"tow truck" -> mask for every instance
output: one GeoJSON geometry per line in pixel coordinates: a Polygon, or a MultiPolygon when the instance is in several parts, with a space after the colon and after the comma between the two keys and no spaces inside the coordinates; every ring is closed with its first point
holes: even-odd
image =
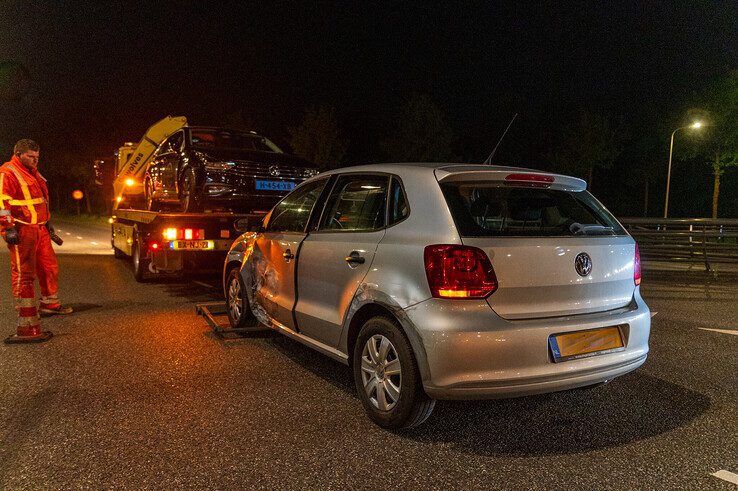
{"type": "Polygon", "coordinates": [[[113,176],[113,214],[111,218],[111,244],[116,258],[132,258],[134,276],[137,281],[144,282],[153,275],[214,270],[222,268],[224,256],[234,239],[260,222],[267,210],[240,213],[224,210],[197,213],[159,212],[145,210],[143,179],[148,165],[154,156],[157,149],[169,136],[187,125],[187,118],[167,116],[150,127],[138,143],[127,143],[120,147],[114,159],[106,161],[100,160],[95,162],[95,172],[98,183],[105,187],[104,175],[113,176]],[[114,172],[105,172],[103,166],[112,164],[115,168],[114,172]]]}

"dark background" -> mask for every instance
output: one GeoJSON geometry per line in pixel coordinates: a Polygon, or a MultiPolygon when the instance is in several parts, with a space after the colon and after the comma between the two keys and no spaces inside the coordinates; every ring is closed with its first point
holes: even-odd
{"type": "MultiPolygon", "coordinates": [[[[92,159],[111,154],[123,141],[137,141],[149,125],[166,115],[184,115],[194,124],[222,124],[239,118],[282,145],[289,141],[288,129],[300,124],[306,107],[333,106],[341,135],[349,145],[341,164],[394,160],[378,144],[395,130],[400,107],[415,93],[427,95],[440,107],[453,131],[453,160],[481,161],[486,158],[514,113],[520,114],[496,154],[495,163],[555,170],[550,154],[581,110],[605,114],[623,146],[613,168],[596,170],[592,190],[619,216],[644,214],[644,183],[638,171],[658,161],[649,194],[649,215],[661,213],[670,131],[684,124],[694,98],[712,80],[736,69],[738,9],[735,2],[402,2],[401,6],[387,2],[145,2],[5,2],[0,2],[0,59],[6,70],[0,112],[0,153],[6,161],[17,138],[32,137],[42,145],[42,171],[51,176],[58,204],[64,204],[71,189],[84,186],[92,159]],[[646,136],[657,143],[650,148],[640,142],[646,136]]],[[[689,153],[689,137],[677,134],[671,202],[672,216],[709,216],[712,199],[712,171],[702,158],[689,153]]],[[[738,217],[738,172],[732,168],[722,177],[720,217],[738,217]]]]}

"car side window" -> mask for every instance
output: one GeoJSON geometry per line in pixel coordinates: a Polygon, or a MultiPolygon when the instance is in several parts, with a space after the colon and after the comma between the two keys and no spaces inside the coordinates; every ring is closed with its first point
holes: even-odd
{"type": "Polygon", "coordinates": [[[326,231],[344,231],[363,232],[381,229],[385,226],[386,205],[389,180],[388,176],[374,175],[344,175],[337,180],[320,224],[319,230],[326,231]]]}
{"type": "Polygon", "coordinates": [[[176,131],[170,138],[170,146],[173,151],[178,152],[181,150],[184,136],[182,131],[176,131]]]}
{"type": "Polygon", "coordinates": [[[398,178],[393,177],[391,182],[390,193],[389,216],[389,221],[388,225],[392,225],[406,218],[409,214],[409,209],[405,193],[401,183],[398,178]]]}
{"type": "Polygon", "coordinates": [[[303,232],[308,221],[313,207],[321,193],[328,179],[323,179],[303,185],[289,194],[279,203],[275,207],[270,214],[266,229],[267,232],[303,232]]]}

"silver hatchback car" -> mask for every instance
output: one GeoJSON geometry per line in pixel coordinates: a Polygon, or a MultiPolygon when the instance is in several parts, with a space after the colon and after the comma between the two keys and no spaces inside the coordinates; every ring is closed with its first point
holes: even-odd
{"type": "Polygon", "coordinates": [[[421,424],[430,415],[436,399],[500,398],[550,392],[600,384],[638,368],[647,358],[651,315],[640,294],[640,262],[637,244],[579,179],[527,169],[463,164],[379,164],[338,169],[315,177],[301,184],[271,210],[258,231],[244,234],[231,247],[224,266],[224,288],[231,324],[238,328],[256,320],[351,367],[359,396],[370,418],[384,428],[404,428],[421,424]]]}

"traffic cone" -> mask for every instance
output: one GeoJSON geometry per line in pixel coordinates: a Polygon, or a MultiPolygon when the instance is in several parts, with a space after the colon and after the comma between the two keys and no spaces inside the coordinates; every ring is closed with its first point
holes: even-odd
{"type": "Polygon", "coordinates": [[[42,331],[41,328],[37,311],[35,306],[33,307],[20,307],[20,311],[19,322],[16,334],[11,335],[3,341],[7,344],[34,343],[40,343],[49,340],[54,334],[49,331],[42,331]]]}

